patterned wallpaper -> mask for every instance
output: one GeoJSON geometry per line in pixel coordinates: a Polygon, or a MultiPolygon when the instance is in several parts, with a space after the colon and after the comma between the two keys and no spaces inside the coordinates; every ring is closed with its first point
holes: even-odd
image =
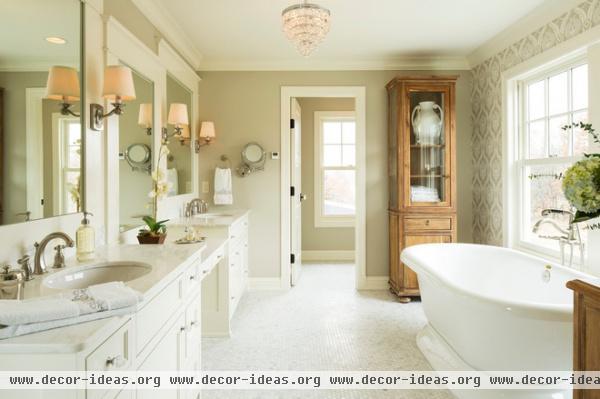
{"type": "Polygon", "coordinates": [[[473,186],[473,205],[474,211],[473,234],[474,242],[495,245],[502,245],[503,241],[502,221],[503,215],[502,170],[502,90],[501,73],[522,62],[600,24],[600,0],[586,0],[573,9],[540,28],[473,68],[472,104],[473,108],[473,165],[474,169],[473,186]]]}

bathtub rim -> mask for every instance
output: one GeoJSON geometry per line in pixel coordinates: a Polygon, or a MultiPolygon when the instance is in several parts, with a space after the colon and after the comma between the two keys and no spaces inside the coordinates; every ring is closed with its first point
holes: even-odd
{"type": "Polygon", "coordinates": [[[552,313],[558,316],[562,319],[566,317],[572,317],[573,309],[573,303],[565,304],[552,304],[539,302],[516,300],[509,298],[504,298],[478,293],[461,286],[451,281],[442,275],[434,273],[413,253],[415,248],[430,247],[449,247],[482,248],[499,250],[505,252],[510,252],[540,262],[549,264],[553,267],[567,272],[573,275],[573,280],[577,279],[586,281],[593,280],[597,280],[594,276],[563,266],[551,261],[520,251],[505,247],[477,244],[455,243],[448,243],[440,244],[436,243],[434,244],[424,244],[412,246],[403,250],[400,257],[401,261],[411,268],[417,275],[422,274],[433,280],[433,282],[462,295],[466,295],[483,302],[496,306],[501,307],[508,311],[516,313],[526,313],[531,316],[534,313],[538,311],[538,317],[542,316],[539,312],[543,311],[552,313]]]}

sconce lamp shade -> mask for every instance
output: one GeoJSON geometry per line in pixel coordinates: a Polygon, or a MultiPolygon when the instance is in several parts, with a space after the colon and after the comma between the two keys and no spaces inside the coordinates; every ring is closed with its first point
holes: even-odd
{"type": "Polygon", "coordinates": [[[214,122],[210,121],[205,121],[201,123],[200,136],[202,138],[206,138],[211,139],[216,137],[214,122]]]}
{"type": "Polygon", "coordinates": [[[80,88],[77,70],[73,68],[64,66],[52,66],[49,71],[46,89],[46,98],[56,100],[61,100],[65,102],[69,102],[78,101],[80,98],[80,88]]]}
{"type": "Polygon", "coordinates": [[[153,116],[152,105],[151,103],[145,103],[140,105],[138,120],[138,125],[139,125],[146,128],[150,128],[152,125],[152,120],[153,116]]]}
{"type": "Polygon", "coordinates": [[[174,125],[178,127],[185,125],[189,125],[187,105],[182,103],[172,103],[170,106],[168,116],[168,124],[174,125]]]}
{"type": "Polygon", "coordinates": [[[104,73],[104,78],[103,97],[112,102],[127,101],[134,100],[136,97],[131,68],[120,65],[115,65],[113,66],[106,66],[104,73]]]}

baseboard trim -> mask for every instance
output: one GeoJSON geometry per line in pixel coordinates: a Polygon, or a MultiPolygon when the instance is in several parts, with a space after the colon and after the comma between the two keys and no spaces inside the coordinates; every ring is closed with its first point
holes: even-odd
{"type": "Polygon", "coordinates": [[[355,262],[355,251],[342,251],[338,250],[332,251],[314,251],[308,250],[306,251],[302,251],[302,261],[307,262],[320,262],[318,261],[327,262],[340,261],[347,262],[355,262]]]}
{"type": "Polygon", "coordinates": [[[361,290],[389,290],[389,277],[385,276],[373,276],[371,277],[367,277],[358,289],[361,290]]]}
{"type": "Polygon", "coordinates": [[[281,281],[280,277],[250,277],[248,280],[248,289],[252,291],[263,290],[282,290],[281,281]]]}

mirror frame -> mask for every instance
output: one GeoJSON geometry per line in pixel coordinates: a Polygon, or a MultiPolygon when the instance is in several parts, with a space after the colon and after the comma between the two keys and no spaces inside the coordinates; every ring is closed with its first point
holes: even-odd
{"type": "Polygon", "coordinates": [[[266,161],[266,152],[264,148],[259,143],[255,142],[248,142],[243,148],[241,154],[244,163],[253,169],[261,169],[264,165],[266,161]],[[259,148],[261,152],[261,158],[257,161],[252,161],[247,158],[246,152],[249,148],[255,146],[259,148]]]}

